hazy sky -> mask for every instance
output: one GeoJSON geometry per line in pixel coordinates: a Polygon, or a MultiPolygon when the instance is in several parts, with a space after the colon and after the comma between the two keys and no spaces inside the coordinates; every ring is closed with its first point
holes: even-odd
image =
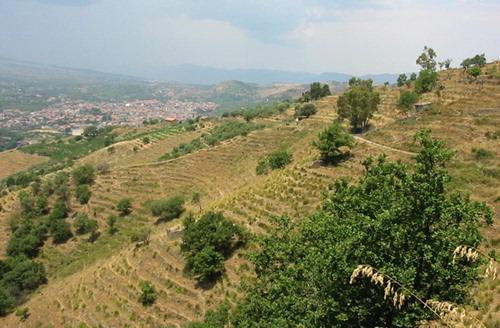
{"type": "Polygon", "coordinates": [[[338,72],[358,75],[372,73],[396,73],[417,71],[415,61],[425,45],[432,47],[438,53],[438,60],[453,59],[452,66],[458,66],[463,59],[484,52],[488,61],[500,59],[500,0],[355,0],[160,0],[0,0],[0,56],[49,64],[121,73],[137,72],[142,67],[157,67],[180,64],[191,64],[222,68],[259,68],[314,72],[338,72]]]}

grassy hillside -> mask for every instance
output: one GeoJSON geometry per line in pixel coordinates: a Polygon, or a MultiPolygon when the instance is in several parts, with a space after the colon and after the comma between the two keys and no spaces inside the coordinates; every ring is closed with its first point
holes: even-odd
{"type": "MultiPolygon", "coordinates": [[[[114,327],[178,327],[190,321],[202,319],[204,312],[227,298],[233,305],[241,294],[240,282],[255,273],[245,257],[246,249],[239,250],[226,263],[227,272],[216,285],[198,284],[184,272],[185,261],[180,251],[180,219],[158,224],[147,208],[148,201],[175,196],[185,197],[187,211],[200,212],[200,206],[189,201],[194,193],[201,194],[201,212],[218,209],[253,233],[264,234],[269,230],[269,218],[286,213],[295,220],[306,217],[317,209],[330,183],[340,176],[358,177],[363,172],[362,159],[386,153],[389,160],[400,160],[410,163],[415,149],[412,142],[413,133],[423,128],[432,128],[432,136],[446,140],[447,146],[456,151],[456,156],[449,168],[453,176],[451,188],[471,191],[474,199],[486,201],[496,212],[493,226],[482,228],[487,240],[483,249],[500,251],[500,159],[500,85],[498,81],[486,79],[480,84],[463,83],[461,70],[440,72],[444,88],[439,95],[433,92],[425,95],[421,101],[433,101],[431,108],[418,112],[402,112],[395,106],[400,90],[380,89],[382,102],[369,131],[358,136],[350,158],[336,167],[321,165],[318,151],[310,145],[320,131],[329,126],[336,117],[337,96],[331,96],[317,102],[318,112],[314,117],[285,125],[286,120],[292,121],[293,108],[278,116],[256,122],[266,124],[266,128],[249,133],[174,159],[158,162],[157,158],[182,143],[189,142],[229,119],[205,121],[194,131],[161,132],[161,127],[150,127],[135,131],[120,131],[121,142],[113,145],[114,153],[102,149],[78,160],[75,165],[108,163],[109,168],[104,172],[98,173],[89,203],[81,206],[71,195],[70,223],[74,213],[87,213],[98,222],[101,235],[93,244],[86,242],[87,235],[75,237],[63,245],[54,245],[50,241],[44,246],[41,259],[47,266],[49,282],[30,297],[24,306],[29,308],[29,316],[24,323],[12,313],[0,319],[0,325],[7,327],[31,326],[114,327]],[[292,163],[267,175],[257,175],[255,169],[260,158],[279,149],[286,149],[294,155],[292,163]],[[109,214],[119,214],[114,208],[122,197],[129,197],[133,200],[132,214],[118,218],[116,235],[106,234],[106,219],[109,214]],[[145,307],[139,303],[140,288],[139,281],[150,280],[156,288],[157,299],[151,307],[145,307]],[[131,242],[131,234],[145,228],[151,230],[150,243],[131,242]],[[477,149],[487,150],[487,156],[479,156],[477,149]],[[144,143],[143,136],[149,136],[150,142],[144,143]]],[[[468,311],[490,327],[495,327],[500,320],[500,285],[498,278],[486,280],[474,289],[475,298],[468,311]]],[[[7,220],[20,211],[14,191],[0,199],[3,209],[0,213],[0,226],[4,235],[8,234],[7,220]]]]}

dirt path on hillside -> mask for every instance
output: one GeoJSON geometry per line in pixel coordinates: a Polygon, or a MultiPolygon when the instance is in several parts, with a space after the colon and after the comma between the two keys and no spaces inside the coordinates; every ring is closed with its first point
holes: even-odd
{"type": "Polygon", "coordinates": [[[394,148],[381,144],[371,141],[362,137],[356,135],[352,135],[355,139],[371,144],[379,147],[387,149],[404,154],[411,155],[418,155],[418,153],[410,152],[394,148]]]}

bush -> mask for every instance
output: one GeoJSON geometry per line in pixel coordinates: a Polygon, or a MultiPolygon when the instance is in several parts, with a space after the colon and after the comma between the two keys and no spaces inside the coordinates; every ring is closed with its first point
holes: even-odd
{"type": "Polygon", "coordinates": [[[117,228],[115,226],[116,220],[117,222],[117,218],[115,215],[111,214],[110,214],[107,219],[106,221],[108,226],[108,228],[107,230],[110,235],[112,235],[116,233],[117,232],[117,228]]]}
{"type": "Polygon", "coordinates": [[[322,160],[327,163],[336,163],[344,158],[345,154],[340,148],[345,147],[351,148],[354,143],[354,138],[349,134],[344,132],[340,124],[334,124],[329,128],[319,133],[319,138],[318,142],[313,141],[313,146],[317,148],[320,152],[322,160]]]}
{"type": "Polygon", "coordinates": [[[86,234],[97,230],[98,226],[97,220],[89,219],[87,214],[83,213],[80,214],[76,216],[73,226],[76,230],[76,233],[79,235],[86,234]]]}
{"type": "Polygon", "coordinates": [[[80,185],[78,185],[75,189],[75,195],[76,199],[81,203],[79,204],[87,204],[91,196],[91,192],[89,186],[90,185],[84,184],[80,185]]]}
{"type": "Polygon", "coordinates": [[[184,201],[181,197],[177,196],[169,199],[164,199],[156,200],[151,202],[150,207],[152,215],[159,217],[160,220],[171,220],[179,217],[185,210],[183,206],[184,205],[184,201]]]}
{"type": "Polygon", "coordinates": [[[243,229],[232,221],[226,218],[219,212],[207,212],[197,222],[191,214],[184,220],[185,230],[182,236],[181,250],[186,259],[187,265],[190,270],[196,277],[201,282],[212,280],[224,272],[224,265],[223,261],[231,255],[234,250],[246,242],[246,236],[243,229]]]}
{"type": "Polygon", "coordinates": [[[296,105],[295,110],[295,117],[307,117],[307,118],[315,114],[316,114],[317,110],[315,105],[311,103],[307,103],[309,104],[301,105],[296,105]]]}
{"type": "Polygon", "coordinates": [[[142,292],[139,298],[139,302],[144,306],[151,306],[154,302],[156,298],[155,290],[154,287],[150,281],[142,281],[140,284],[141,290],[142,292]]]}
{"type": "Polygon", "coordinates": [[[268,172],[269,167],[268,164],[267,160],[260,160],[256,168],[256,174],[259,175],[266,175],[268,172]]]}
{"type": "Polygon", "coordinates": [[[126,215],[130,213],[131,212],[132,204],[132,200],[129,198],[122,198],[117,204],[116,208],[122,215],[126,215]]]}
{"type": "Polygon", "coordinates": [[[421,94],[433,90],[437,83],[438,77],[439,77],[437,72],[430,70],[423,70],[421,71],[420,71],[419,75],[415,82],[415,91],[417,94],[421,94]]]}
{"type": "Polygon", "coordinates": [[[479,149],[474,148],[472,151],[475,155],[476,160],[488,159],[493,157],[494,155],[494,153],[493,152],[482,148],[477,148],[479,149]]]}
{"type": "Polygon", "coordinates": [[[282,168],[288,164],[291,163],[292,159],[292,154],[284,150],[279,150],[268,155],[268,162],[269,168],[273,170],[282,168]]]}
{"type": "Polygon", "coordinates": [[[72,174],[73,179],[76,184],[79,185],[83,184],[87,184],[89,185],[93,183],[94,179],[94,169],[91,165],[87,164],[75,169],[72,174]]]}
{"type": "Polygon", "coordinates": [[[64,220],[60,219],[50,220],[49,227],[50,233],[53,239],[53,242],[57,244],[65,243],[66,241],[70,239],[73,235],[70,229],[70,225],[64,220]]]}
{"type": "Polygon", "coordinates": [[[418,101],[419,97],[419,95],[415,93],[407,91],[402,91],[399,98],[397,102],[398,107],[403,109],[410,110],[414,104],[418,101]]]}

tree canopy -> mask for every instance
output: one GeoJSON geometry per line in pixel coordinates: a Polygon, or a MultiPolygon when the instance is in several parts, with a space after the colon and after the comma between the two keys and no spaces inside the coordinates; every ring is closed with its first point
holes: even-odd
{"type": "Polygon", "coordinates": [[[231,323],[234,327],[403,327],[415,326],[419,320],[434,318],[432,313],[409,295],[400,308],[396,308],[391,300],[384,299],[384,286],[380,286],[359,277],[355,284],[349,284],[351,274],[360,264],[371,265],[397,280],[423,300],[433,299],[458,303],[466,301],[468,295],[465,287],[478,280],[477,269],[478,263],[463,260],[453,263],[453,253],[458,245],[477,247],[483,239],[479,229],[480,224],[492,222],[492,212],[485,204],[472,201],[468,195],[459,192],[447,193],[446,184],[451,179],[444,167],[454,154],[444,147],[443,141],[431,139],[428,131],[421,131],[414,138],[422,148],[412,169],[401,162],[389,163],[383,155],[376,162],[370,158],[364,161],[365,173],[357,183],[350,183],[347,178],[336,180],[332,192],[324,202],[320,210],[310,218],[295,223],[285,217],[274,219],[275,227],[269,235],[260,237],[257,249],[251,257],[258,278],[245,286],[246,295],[232,314],[231,323]]]}
{"type": "Polygon", "coordinates": [[[344,132],[340,124],[335,124],[330,127],[319,133],[318,137],[319,141],[313,141],[313,146],[319,149],[321,155],[321,159],[325,162],[330,163],[335,163],[342,159],[346,154],[339,148],[344,147],[352,148],[354,142],[354,138],[349,134],[344,132]]]}
{"type": "Polygon", "coordinates": [[[338,98],[337,104],[339,117],[344,119],[348,119],[351,125],[355,131],[359,131],[367,127],[371,118],[372,118],[374,113],[378,110],[378,106],[380,102],[380,98],[379,93],[373,90],[372,81],[371,79],[365,80],[361,80],[353,78],[349,81],[350,85],[349,89],[338,98]]]}

